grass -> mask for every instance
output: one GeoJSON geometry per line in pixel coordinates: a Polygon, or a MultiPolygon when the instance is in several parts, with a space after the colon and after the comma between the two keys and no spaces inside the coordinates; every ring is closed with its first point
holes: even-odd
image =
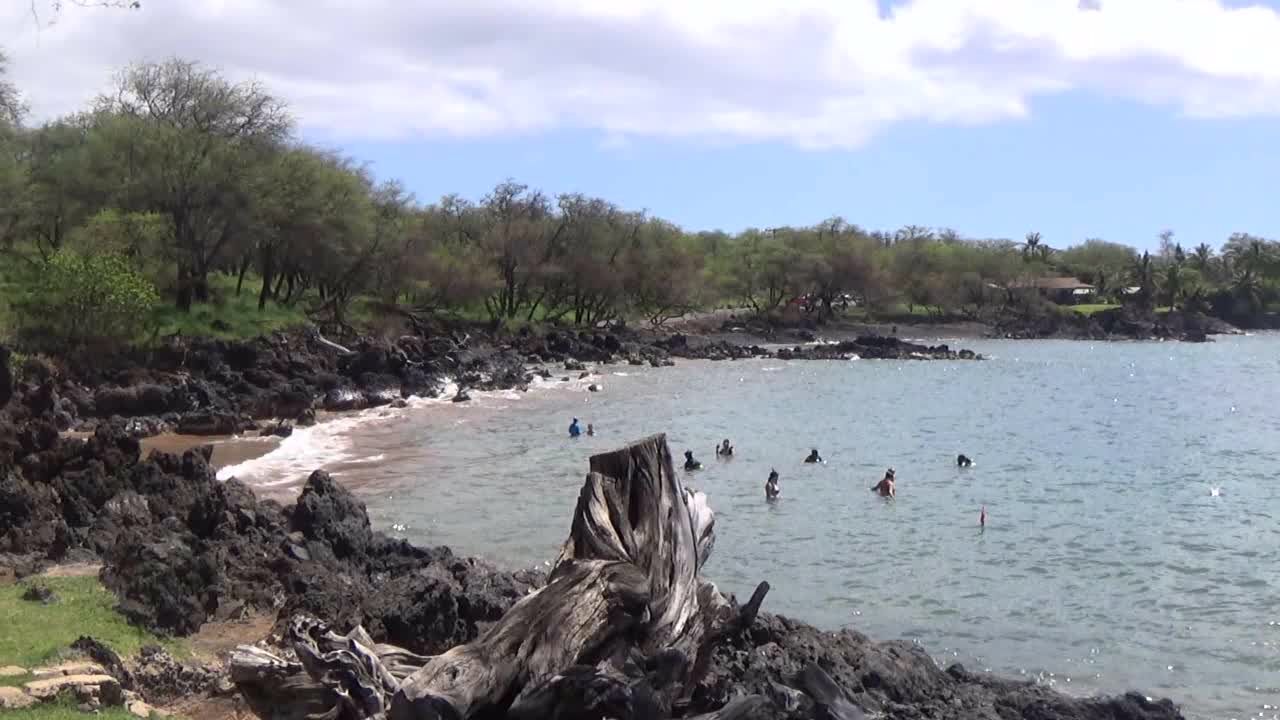
{"type": "Polygon", "coordinates": [[[236,278],[232,276],[216,274],[209,276],[210,291],[213,301],[207,304],[194,305],[188,313],[179,312],[170,301],[166,301],[155,311],[154,320],[161,336],[179,332],[185,337],[215,337],[225,339],[248,339],[276,331],[307,324],[307,319],[300,302],[291,307],[269,302],[264,309],[258,310],[258,292],[260,280],[247,276],[240,296],[236,294],[236,278]]]}
{"type": "MultiPolygon", "coordinates": [[[[69,698],[63,698],[53,702],[43,703],[19,710],[7,710],[0,716],[7,720],[82,720],[86,719],[86,714],[79,711],[74,701],[69,698]]],[[[98,710],[92,717],[102,720],[137,720],[125,707],[105,707],[98,710]]]]}
{"type": "MultiPolygon", "coordinates": [[[[50,577],[38,579],[60,596],[61,602],[49,605],[23,600],[21,595],[32,584],[30,580],[0,587],[0,665],[15,665],[29,669],[53,662],[68,651],[69,646],[82,635],[90,636],[110,647],[122,656],[132,655],[145,645],[161,644],[174,651],[177,645],[129,624],[114,608],[117,599],[102,586],[96,577],[50,577]]],[[[24,679],[20,678],[9,684],[20,684],[24,679]]]]}
{"type": "Polygon", "coordinates": [[[1096,313],[1120,307],[1119,305],[1113,304],[1099,303],[1101,304],[1085,304],[1069,306],[1068,309],[1073,312],[1087,316],[1090,316],[1096,313]]]}

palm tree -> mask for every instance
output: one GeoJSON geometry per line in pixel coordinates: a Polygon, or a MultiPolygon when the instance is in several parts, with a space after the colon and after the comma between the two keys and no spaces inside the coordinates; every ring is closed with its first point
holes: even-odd
{"type": "Polygon", "coordinates": [[[1160,288],[1163,296],[1172,309],[1176,309],[1183,298],[1186,288],[1186,278],[1182,265],[1177,263],[1167,265],[1160,279],[1160,288]]]}
{"type": "Polygon", "coordinates": [[[1206,243],[1202,242],[1194,248],[1190,261],[1191,265],[1207,280],[1211,279],[1213,275],[1213,270],[1214,250],[1206,243]]]}
{"type": "Polygon", "coordinates": [[[1037,232],[1030,232],[1026,234],[1022,249],[1023,256],[1025,261],[1029,262],[1034,259],[1040,259],[1041,253],[1041,235],[1037,232]]]}
{"type": "Polygon", "coordinates": [[[1231,283],[1232,290],[1238,299],[1244,301],[1248,304],[1251,314],[1256,315],[1262,310],[1262,283],[1258,275],[1246,269],[1237,272],[1231,283]]]}
{"type": "Polygon", "coordinates": [[[1139,288],[1137,298],[1139,305],[1145,309],[1153,308],[1155,282],[1154,281],[1154,271],[1149,253],[1144,251],[1143,255],[1135,260],[1131,272],[1132,281],[1139,288]]]}

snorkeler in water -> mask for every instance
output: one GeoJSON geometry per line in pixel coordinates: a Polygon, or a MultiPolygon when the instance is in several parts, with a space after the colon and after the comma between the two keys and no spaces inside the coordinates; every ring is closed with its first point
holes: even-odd
{"type": "Polygon", "coordinates": [[[685,454],[684,470],[689,471],[698,470],[702,469],[702,464],[695,459],[694,459],[692,451],[686,449],[685,454]]]}
{"type": "Polygon", "coordinates": [[[810,454],[805,458],[804,463],[822,463],[823,461],[817,449],[813,447],[810,454]]]}

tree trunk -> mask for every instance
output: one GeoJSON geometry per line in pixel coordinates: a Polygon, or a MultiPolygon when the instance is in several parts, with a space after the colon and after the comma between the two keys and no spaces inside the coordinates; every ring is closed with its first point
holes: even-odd
{"type": "Polygon", "coordinates": [[[190,272],[187,265],[179,260],[177,267],[176,294],[176,305],[177,309],[183,312],[189,312],[192,305],[192,290],[190,272]]]}
{"type": "MultiPolygon", "coordinates": [[[[272,284],[275,279],[274,274],[274,258],[271,250],[265,243],[260,252],[261,264],[262,282],[258,302],[258,307],[259,311],[264,310],[268,299],[272,296],[272,284]]],[[[275,291],[278,292],[278,285],[275,291]]]]}
{"type": "MultiPolygon", "coordinates": [[[[259,649],[243,647],[231,658],[233,679],[263,718],[317,718],[328,711],[345,718],[365,719],[385,713],[388,720],[460,719],[500,716],[517,719],[600,716],[604,699],[626,698],[622,712],[610,705],[610,718],[671,718],[674,707],[688,701],[717,643],[750,626],[769,587],[763,582],[745,609],[734,608],[700,573],[714,545],[714,518],[704,495],[684,488],[675,470],[664,435],[656,435],[614,452],[594,456],[574,513],[570,534],[551,570],[547,586],[519,601],[502,619],[475,640],[428,659],[372,642],[360,629],[345,637],[327,631],[318,621],[295,617],[288,634],[300,662],[291,664],[259,649]],[[639,665],[625,661],[637,653],[650,661],[639,665]]],[[[707,717],[742,718],[757,716],[768,701],[757,697],[740,700],[707,717]]]]}
{"type": "Polygon", "coordinates": [[[208,303],[210,298],[208,279],[208,270],[202,268],[192,273],[191,280],[191,288],[195,301],[202,303],[208,303]]]}

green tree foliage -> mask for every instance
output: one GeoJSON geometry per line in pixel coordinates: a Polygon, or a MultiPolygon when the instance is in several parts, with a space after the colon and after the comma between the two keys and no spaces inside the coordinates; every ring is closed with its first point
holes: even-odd
{"type": "Polygon", "coordinates": [[[57,351],[90,351],[101,348],[113,348],[138,338],[145,328],[147,319],[160,300],[154,285],[121,255],[88,253],[65,248],[54,254],[33,277],[18,311],[24,340],[31,345],[57,351]]]}
{"type": "Polygon", "coordinates": [[[134,65],[120,74],[116,90],[99,98],[96,110],[96,135],[103,144],[101,158],[120,182],[115,200],[129,210],[158,212],[168,216],[174,229],[169,254],[175,266],[175,297],[178,307],[188,309],[194,300],[208,300],[207,277],[221,256],[245,233],[253,183],[245,181],[262,171],[290,130],[290,119],[282,104],[257,83],[233,83],[194,62],[171,60],[163,63],[134,65]]]}
{"type": "Polygon", "coordinates": [[[1068,273],[1097,287],[1099,296],[1110,297],[1127,282],[1127,277],[1137,257],[1136,252],[1132,247],[1095,238],[1091,238],[1078,245],[1068,247],[1059,253],[1057,259],[1060,267],[1068,273]]]}
{"type": "MultiPolygon", "coordinates": [[[[177,59],[131,66],[89,109],[29,128],[20,94],[0,73],[0,305],[21,305],[24,333],[33,338],[47,317],[46,336],[60,341],[89,331],[36,308],[73,307],[82,299],[110,294],[96,280],[76,285],[65,270],[73,267],[118,280],[136,311],[163,297],[165,318],[184,318],[193,305],[202,303],[201,318],[230,292],[255,296],[233,303],[239,313],[257,308],[260,318],[308,318],[334,331],[347,330],[356,309],[375,308],[395,313],[444,313],[499,322],[555,321],[586,325],[639,319],[656,325],[694,310],[726,306],[768,316],[802,312],[823,320],[844,312],[907,312],[989,320],[1003,313],[1057,312],[1034,288],[1037,278],[1066,275],[1094,284],[1103,300],[1214,309],[1228,315],[1262,313],[1280,304],[1280,244],[1239,232],[1217,251],[1207,242],[1185,252],[1169,230],[1159,235],[1159,251],[1142,257],[1127,245],[1094,238],[1054,251],[1036,231],[1020,240],[965,238],[958,230],[909,225],[890,231],[865,229],[838,215],[811,225],[696,232],[583,193],[552,195],[509,179],[474,200],[452,195],[421,203],[395,181],[383,181],[350,157],[305,143],[294,134],[288,109],[263,85],[231,81],[210,68],[177,59]]],[[[140,332],[116,311],[128,303],[111,301],[102,332],[132,339],[140,332]]],[[[133,312],[130,322],[144,322],[146,312],[133,312]]]]}

